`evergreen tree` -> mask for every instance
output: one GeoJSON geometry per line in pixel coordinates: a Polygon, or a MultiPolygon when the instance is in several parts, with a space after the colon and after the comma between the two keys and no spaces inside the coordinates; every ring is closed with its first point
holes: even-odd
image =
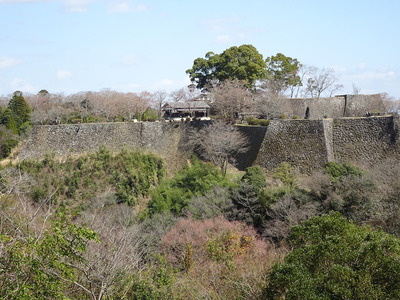
{"type": "Polygon", "coordinates": [[[373,229],[367,226],[358,226],[348,221],[337,213],[312,218],[293,228],[289,237],[288,242],[293,250],[285,259],[283,263],[276,264],[269,276],[268,285],[265,291],[266,299],[382,299],[400,299],[400,240],[382,231],[373,229]]]}
{"type": "Polygon", "coordinates": [[[10,113],[7,117],[7,122],[5,123],[8,128],[14,131],[15,125],[19,134],[24,133],[22,129],[26,129],[30,124],[30,118],[31,108],[29,104],[28,104],[20,91],[15,91],[12,98],[9,102],[7,108],[10,113]]]}

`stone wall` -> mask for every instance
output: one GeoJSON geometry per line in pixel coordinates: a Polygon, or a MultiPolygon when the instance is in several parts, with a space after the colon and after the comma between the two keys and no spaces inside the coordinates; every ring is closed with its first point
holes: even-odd
{"type": "Polygon", "coordinates": [[[333,148],[335,161],[342,162],[350,161],[360,165],[368,165],[375,164],[390,157],[400,158],[399,154],[399,141],[398,132],[396,129],[396,121],[398,125],[398,118],[386,117],[371,117],[369,118],[348,118],[338,119],[333,121],[333,148]]]}
{"type": "Polygon", "coordinates": [[[345,109],[345,101],[344,97],[329,97],[331,98],[309,99],[287,99],[288,103],[290,104],[288,112],[284,113],[290,118],[294,117],[292,116],[297,116],[302,119],[305,118],[307,107],[309,110],[309,119],[321,119],[325,117],[334,118],[339,118],[343,116],[345,109]]]}
{"type": "Polygon", "coordinates": [[[306,118],[306,110],[309,109],[309,119],[337,118],[348,117],[364,117],[367,113],[380,114],[386,113],[386,108],[380,94],[376,94],[374,95],[346,95],[314,99],[310,98],[292,98],[276,100],[276,99],[269,100],[265,99],[266,106],[265,109],[269,118],[277,118],[282,114],[291,119],[295,116],[301,119],[306,118]]]}
{"type": "Polygon", "coordinates": [[[55,154],[57,157],[61,157],[73,154],[92,152],[104,146],[112,150],[144,148],[158,153],[167,152],[169,147],[176,147],[176,143],[170,143],[170,138],[177,134],[180,135],[181,129],[179,124],[145,122],[141,123],[127,122],[129,123],[102,123],[63,125],[42,125],[34,126],[29,137],[24,143],[19,153],[16,158],[19,160],[40,158],[49,153],[55,154]]]}
{"type": "Polygon", "coordinates": [[[384,103],[380,94],[375,94],[371,95],[345,95],[346,106],[343,117],[364,117],[367,113],[376,114],[380,114],[385,113],[387,109],[384,103]]]}
{"type": "Polygon", "coordinates": [[[300,167],[303,172],[309,172],[317,166],[323,166],[328,160],[327,144],[325,140],[323,120],[272,120],[267,130],[255,163],[267,169],[273,169],[283,162],[287,162],[292,165],[300,167]]]}
{"type": "Polygon", "coordinates": [[[241,133],[247,137],[248,143],[247,147],[247,151],[236,156],[236,161],[237,165],[235,166],[240,170],[244,170],[248,167],[253,165],[254,161],[255,161],[260,150],[261,145],[264,139],[267,127],[263,126],[254,127],[250,126],[239,126],[238,128],[241,133]]]}
{"type": "Polygon", "coordinates": [[[316,120],[272,120],[267,130],[255,163],[269,169],[276,168],[281,162],[287,162],[297,167],[303,172],[309,173],[314,169],[324,166],[327,161],[350,162],[362,166],[374,165],[389,158],[400,162],[400,149],[399,134],[400,122],[398,117],[391,117],[349,118],[316,120]]]}
{"type": "MultiPolygon", "coordinates": [[[[377,163],[387,158],[400,162],[400,141],[399,134],[400,122],[398,117],[349,118],[312,120],[271,120],[269,127],[239,127],[240,131],[248,137],[249,143],[248,151],[237,157],[238,166],[241,170],[256,163],[267,169],[273,169],[281,163],[286,162],[299,167],[301,171],[308,173],[317,168],[324,166],[327,161],[350,162],[360,165],[369,165],[377,163]]],[[[34,159],[43,157],[47,153],[53,153],[58,157],[95,151],[103,145],[112,150],[141,148],[164,155],[177,156],[185,139],[193,127],[200,128],[208,123],[152,123],[147,122],[139,123],[103,123],[89,124],[34,126],[30,136],[23,144],[16,158],[20,160],[30,158],[34,159]]]]}

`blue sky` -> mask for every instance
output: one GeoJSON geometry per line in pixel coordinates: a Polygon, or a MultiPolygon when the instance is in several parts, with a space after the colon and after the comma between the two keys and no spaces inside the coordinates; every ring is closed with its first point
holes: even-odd
{"type": "Polygon", "coordinates": [[[396,98],[400,98],[400,38],[400,0],[335,0],[288,0],[284,1],[256,0],[205,0],[199,1],[181,0],[0,0],[0,95],[6,96],[17,90],[34,93],[44,88],[52,93],[63,93],[68,94],[83,91],[98,91],[107,88],[124,92],[135,92],[164,90],[168,92],[184,87],[190,82],[184,71],[191,67],[195,58],[202,57],[209,51],[219,53],[232,46],[252,43],[265,58],[279,52],[297,59],[304,64],[324,68],[334,68],[344,88],[340,93],[352,93],[354,83],[364,94],[385,92],[396,98]]]}

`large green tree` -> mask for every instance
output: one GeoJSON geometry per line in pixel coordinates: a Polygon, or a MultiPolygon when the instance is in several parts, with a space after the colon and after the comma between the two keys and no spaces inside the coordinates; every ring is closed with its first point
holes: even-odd
{"type": "Polygon", "coordinates": [[[301,64],[298,60],[287,56],[281,53],[278,53],[274,56],[268,57],[266,60],[268,76],[269,86],[273,93],[278,94],[282,93],[289,88],[291,88],[291,97],[294,91],[294,87],[301,85],[301,80],[299,75],[298,75],[301,64]]]}
{"type": "Polygon", "coordinates": [[[375,230],[367,226],[358,226],[353,223],[349,222],[338,213],[312,218],[293,228],[288,239],[289,243],[293,250],[285,259],[283,263],[275,265],[269,277],[269,281],[265,293],[266,299],[400,299],[400,239],[381,231],[375,230]]]}
{"type": "Polygon", "coordinates": [[[259,79],[265,78],[266,74],[266,63],[262,56],[253,45],[242,45],[238,47],[234,46],[225,50],[220,54],[216,54],[212,52],[208,52],[205,56],[205,58],[199,58],[195,59],[192,68],[187,70],[186,73],[189,74],[191,81],[195,84],[197,88],[210,88],[225,80],[237,80],[244,81],[247,86],[251,86],[259,79]]]}
{"type": "Polygon", "coordinates": [[[7,107],[9,114],[6,123],[5,123],[8,128],[18,132],[19,134],[23,133],[26,128],[30,125],[30,120],[31,108],[25,99],[20,91],[16,91],[13,95],[9,102],[7,107]]]}

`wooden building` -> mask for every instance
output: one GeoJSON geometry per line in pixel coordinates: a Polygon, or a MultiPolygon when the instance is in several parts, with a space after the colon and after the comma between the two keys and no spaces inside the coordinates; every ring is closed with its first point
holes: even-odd
{"type": "Polygon", "coordinates": [[[199,100],[190,100],[185,102],[173,102],[167,103],[162,107],[163,115],[164,113],[164,118],[168,119],[181,118],[209,118],[210,107],[205,101],[199,100]]]}

